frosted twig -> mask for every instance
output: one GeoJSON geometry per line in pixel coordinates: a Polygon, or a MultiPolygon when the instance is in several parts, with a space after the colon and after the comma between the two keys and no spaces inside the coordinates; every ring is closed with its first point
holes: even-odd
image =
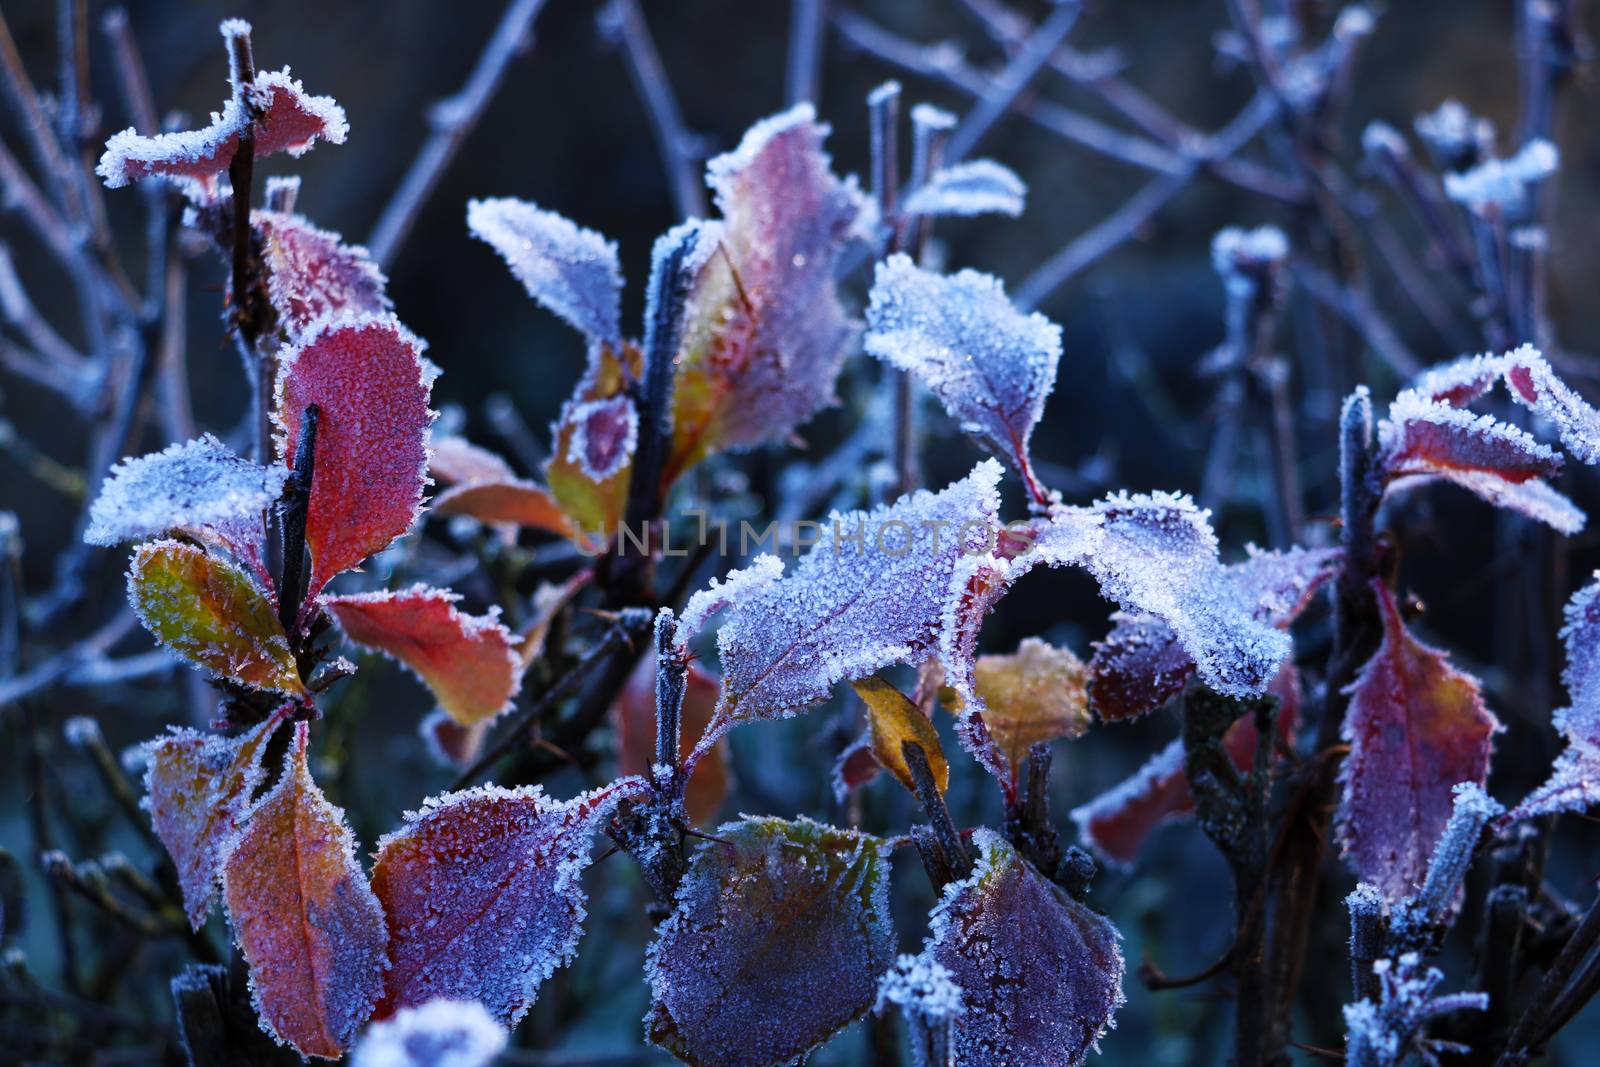
{"type": "Polygon", "coordinates": [[[82,664],[102,655],[138,626],[138,621],[131,609],[124,607],[109,621],[76,644],[22,674],[0,681],[0,709],[8,709],[30,696],[47,688],[69,674],[82,664]]]}
{"type": "Polygon", "coordinates": [[[465,85],[457,94],[436,104],[429,114],[432,131],[381,214],[368,242],[369,251],[380,268],[388,269],[410,232],[416,219],[446,169],[496,93],[512,60],[529,49],[533,24],[546,0],[511,0],[465,85]]]}
{"type": "Polygon", "coordinates": [[[1409,380],[1421,371],[1423,364],[1404,343],[1397,332],[1365,293],[1335,280],[1319,267],[1303,259],[1295,259],[1293,277],[1307,292],[1358,330],[1371,348],[1400,379],[1409,380]]]}
{"type": "Polygon", "coordinates": [[[786,72],[786,105],[791,106],[803,102],[817,103],[822,59],[822,47],[828,0],[791,0],[791,15],[786,72]]]}
{"type": "Polygon", "coordinates": [[[113,64],[124,106],[138,131],[145,134],[157,132],[159,124],[145,69],[132,34],[126,10],[120,7],[113,7],[102,17],[102,29],[111,45],[113,64]]]}
{"type": "Polygon", "coordinates": [[[978,104],[963,120],[951,137],[946,149],[948,163],[960,162],[974,148],[1012,106],[1020,94],[1034,79],[1077,22],[1080,12],[1079,4],[1070,2],[1060,4],[1033,32],[1006,66],[994,80],[992,88],[980,98],[978,104]]]}
{"type": "Polygon", "coordinates": [[[611,0],[598,16],[602,30],[620,46],[637,92],[647,109],[653,133],[666,170],[680,218],[706,217],[707,211],[704,189],[696,168],[700,154],[696,139],[687,129],[660,57],[636,0],[611,0]]]}

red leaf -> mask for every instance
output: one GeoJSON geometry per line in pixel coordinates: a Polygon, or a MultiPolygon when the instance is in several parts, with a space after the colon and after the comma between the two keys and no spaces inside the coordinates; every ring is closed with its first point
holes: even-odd
{"type": "Polygon", "coordinates": [[[1123,965],[1117,932],[1108,920],[1068,896],[1038,873],[999,834],[979,828],[972,837],[980,861],[968,878],[947,886],[931,917],[932,934],[920,958],[942,965],[961,991],[962,1010],[953,1017],[952,1051],[954,1062],[966,1064],[1027,1064],[1042,1067],[1077,1067],[1110,1026],[1123,998],[1121,984],[1123,965]]]}
{"type": "Polygon", "coordinates": [[[477,482],[452,487],[434,499],[431,510],[440,515],[465,515],[486,523],[503,523],[540,529],[568,538],[578,538],[578,532],[569,518],[546,488],[529,482],[509,479],[477,482]]]}
{"type": "Polygon", "coordinates": [[[324,597],[322,601],[351,641],[394,657],[417,673],[449,715],[462,725],[488,721],[507,709],[520,686],[522,665],[511,634],[497,620],[498,611],[483,617],[464,615],[453,606],[459,595],[418,585],[406,590],[324,597]]]}
{"type": "Polygon", "coordinates": [[[671,914],[647,951],[646,970],[653,996],[646,1023],[650,1039],[690,1063],[753,1067],[794,1062],[872,1007],[879,977],[892,961],[894,944],[888,903],[889,857],[885,843],[876,838],[803,819],[747,818],[718,827],[718,839],[697,849],[671,914]]]}
{"type": "Polygon", "coordinates": [[[259,240],[263,260],[266,266],[269,297],[281,326],[291,341],[300,338],[311,326],[329,316],[341,313],[381,315],[393,306],[385,292],[386,279],[363,247],[345,245],[337,234],[316,228],[303,216],[260,210],[253,212],[250,220],[259,240]]]}
{"type": "MultiPolygon", "coordinates": [[[[612,706],[611,713],[617,736],[619,774],[650,777],[655,755],[656,661],[651,655],[642,658],[612,706]]],[[[720,743],[694,765],[687,785],[686,806],[692,822],[704,824],[716,817],[730,785],[725,743],[720,743]]],[[[711,721],[720,690],[717,680],[697,664],[689,664],[681,716],[680,759],[686,758],[711,721]]]]}
{"type": "Polygon", "coordinates": [[[382,549],[408,529],[417,514],[426,477],[430,382],[421,357],[422,344],[392,317],[328,320],[308,332],[299,345],[281,351],[274,420],[279,430],[278,449],[286,464],[291,466],[304,410],[314,403],[319,409],[314,475],[305,535],[313,560],[306,604],[310,604],[329,579],[382,549]]]}
{"type": "Polygon", "coordinates": [[[552,801],[536,786],[509,789],[487,786],[428,799],[420,811],[408,813],[404,827],[381,840],[372,885],[389,918],[391,967],[378,1017],[438,998],[479,1001],[502,1025],[515,1026],[533,1002],[539,984],[574,954],[585,912],[585,898],[577,879],[589,862],[591,837],[620,801],[640,794],[646,787],[642,779],[623,779],[565,802],[552,801]]]}
{"type": "Polygon", "coordinates": [[[1525,344],[1507,356],[1510,364],[1504,376],[1514,398],[1553,424],[1567,450],[1586,464],[1600,463],[1600,413],[1560,379],[1541,354],[1530,345],[1525,344]]]}
{"type": "MultiPolygon", "coordinates": [[[[1071,812],[1081,836],[1097,854],[1117,865],[1131,866],[1148,835],[1159,826],[1185,818],[1193,811],[1194,802],[1186,774],[1182,740],[1173,740],[1127,780],[1071,812]]],[[[1276,720],[1278,736],[1286,743],[1291,743],[1299,706],[1298,672],[1287,662],[1268,690],[1281,699],[1276,720]]],[[[1235,765],[1244,773],[1253,768],[1258,737],[1252,716],[1236,720],[1223,739],[1235,765]]]]}
{"type": "Polygon", "coordinates": [[[662,483],[667,484],[711,452],[783,440],[832,399],[839,366],[858,328],[845,315],[835,284],[836,265],[865,204],[860,192],[834,175],[822,146],[829,128],[816,122],[812,105],[803,104],[751,126],[735,150],[708,162],[707,177],[724,221],[719,250],[698,277],[686,312],[674,401],[674,441],[662,483]]]}
{"type": "Polygon", "coordinates": [[[235,936],[250,967],[251,984],[262,1028],[304,1055],[338,1058],[367,1018],[383,989],[386,935],[383,913],[353,853],[354,839],[341,810],[327,801],[311,777],[306,762],[308,724],[299,722],[281,779],[254,809],[223,863],[223,887],[235,936]]]}
{"type": "Polygon", "coordinates": [[[1516,484],[1557,474],[1561,468],[1561,457],[1520,429],[1486,415],[1476,416],[1408,390],[1397,397],[1379,431],[1382,450],[1381,468],[1386,479],[1433,474],[1448,477],[1457,472],[1483,472],[1516,484]]]}
{"type": "Polygon", "coordinates": [[[170,733],[147,742],[141,747],[145,762],[146,806],[155,832],[172,857],[190,924],[198,930],[214,902],[223,853],[242,824],[253,793],[266,777],[260,763],[268,740],[297,705],[287,703],[258,725],[234,738],[175,727],[170,733]]]}
{"type": "Polygon", "coordinates": [[[215,190],[217,175],[227,170],[238,148],[241,135],[254,113],[255,135],[254,154],[257,158],[285,151],[299,157],[319,139],[342,145],[349,130],[343,110],[332,98],[307,94],[286,68],[279,72],[258,73],[245,101],[236,94],[225,103],[222,115],[213,114],[211,124],[199,130],[142,136],[132,127],[110,137],[96,171],[112,189],[151,176],[182,177],[199,181],[209,193],[215,190]]]}
{"type": "Polygon", "coordinates": [[[1137,718],[1160,708],[1182,691],[1196,672],[1194,662],[1165,623],[1155,618],[1117,613],[1110,634],[1095,645],[1089,666],[1090,676],[1088,691],[1093,708],[1103,722],[1115,722],[1137,718]]]}
{"type": "Polygon", "coordinates": [[[1352,749],[1342,769],[1343,793],[1339,816],[1339,839],[1360,879],[1373,883],[1393,902],[1420,887],[1435,845],[1452,812],[1452,787],[1461,782],[1483,783],[1487,778],[1492,736],[1501,726],[1482,703],[1477,681],[1453,669],[1441,653],[1413,639],[1402,621],[1390,590],[1380,582],[1374,582],[1385,626],[1383,642],[1349,690],[1350,702],[1342,732],[1352,749]]]}
{"type": "Polygon", "coordinates": [[[1505,372],[1510,369],[1512,361],[1508,356],[1473,355],[1430,368],[1419,375],[1412,385],[1411,390],[1433,401],[1457,408],[1465,408],[1488,393],[1505,372]]]}

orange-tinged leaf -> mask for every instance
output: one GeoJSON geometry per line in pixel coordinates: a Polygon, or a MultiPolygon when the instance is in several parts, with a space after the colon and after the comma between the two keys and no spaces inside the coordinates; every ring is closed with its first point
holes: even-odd
{"type": "Polygon", "coordinates": [[[341,810],[329,802],[309,775],[306,757],[308,724],[298,723],[281,779],[253,810],[223,863],[223,889],[236,939],[250,967],[252,991],[263,1029],[306,1056],[338,1058],[367,1019],[382,990],[387,936],[383,912],[354,856],[354,839],[341,810]]]}
{"type": "MultiPolygon", "coordinates": [[[[642,658],[612,706],[612,715],[617,734],[619,774],[650,776],[655,757],[656,659],[650,655],[642,658]]],[[[707,752],[694,766],[686,788],[685,803],[690,818],[697,823],[707,823],[715,817],[727,794],[730,780],[725,741],[707,752]]],[[[718,680],[697,664],[691,663],[687,670],[681,720],[679,760],[686,759],[712,719],[719,693],[718,680]]]]}
{"type": "Polygon", "coordinates": [[[1421,885],[1436,843],[1453,810],[1453,787],[1460,782],[1484,783],[1488,772],[1492,736],[1501,726],[1483,704],[1477,680],[1452,668],[1442,653],[1419,642],[1407,631],[1388,586],[1374,581],[1385,630],[1382,643],[1349,690],[1350,702],[1342,732],[1351,749],[1342,769],[1343,793],[1338,820],[1339,838],[1346,855],[1362,880],[1375,884],[1391,902],[1403,898],[1421,885]]]}
{"type": "Polygon", "coordinates": [[[980,656],[975,665],[975,687],[986,707],[982,717],[987,729],[1016,771],[1034,743],[1082,735],[1089,726],[1085,666],[1070,650],[1058,648],[1036,638],[1025,638],[1013,654],[980,656]]]}
{"type": "Polygon", "coordinates": [[[190,924],[199,930],[215,899],[223,852],[242,824],[254,790],[265,780],[261,760],[268,740],[296,705],[287,703],[261,723],[236,737],[177,728],[144,744],[146,798],[143,806],[150,812],[153,829],[172,857],[190,924]]]}
{"type": "Polygon", "coordinates": [[[469,725],[491,719],[509,707],[520,686],[522,667],[511,634],[498,622],[497,613],[481,617],[464,614],[456,609],[457,594],[418,585],[401,591],[323,597],[323,605],[332,613],[349,640],[384,653],[413,669],[435,695],[441,707],[460,724],[469,725]]]}
{"type": "Polygon", "coordinates": [[[436,482],[454,485],[468,485],[483,482],[514,480],[516,475],[509,463],[502,457],[459,436],[435,436],[432,441],[429,462],[429,473],[436,482]]]}
{"type": "Polygon", "coordinates": [[[547,488],[515,478],[458,485],[447,490],[433,500],[432,510],[439,515],[465,515],[486,523],[507,523],[541,529],[568,538],[577,537],[577,530],[547,488]]]}
{"type": "Polygon", "coordinates": [[[306,694],[293,655],[272,603],[242,568],[194,546],[170,540],[147,543],[135,550],[128,577],[129,600],[144,625],[165,648],[208,673],[250,687],[299,696],[306,694]]]}
{"type": "Polygon", "coordinates": [[[943,793],[948,786],[949,767],[933,724],[921,708],[892,685],[875,675],[850,682],[852,687],[866,705],[870,739],[873,753],[879,763],[893,774],[907,789],[915,794],[915,783],[902,747],[907,741],[917,743],[922,749],[939,791],[943,793]]]}
{"type": "Polygon", "coordinates": [[[697,279],[686,312],[674,398],[674,440],[665,471],[664,485],[713,452],[783,440],[833,398],[834,384],[842,358],[859,327],[845,316],[833,282],[837,259],[856,225],[864,202],[857,189],[834,176],[822,145],[829,128],[816,122],[812,107],[805,103],[754,125],[737,149],[708,163],[708,179],[723,219],[721,247],[697,279]]]}
{"type": "Polygon", "coordinates": [[[585,912],[585,896],[577,880],[589,862],[592,836],[621,800],[641,795],[647,787],[642,779],[628,777],[564,802],[552,801],[536,785],[512,790],[490,785],[428,799],[420,811],[408,813],[404,827],[381,840],[372,884],[389,920],[391,968],[378,1018],[439,998],[478,1001],[503,1025],[514,1026],[533,1003],[538,985],[574,954],[585,912]]]}
{"type": "Polygon", "coordinates": [[[312,404],[319,408],[313,481],[306,521],[306,539],[313,562],[306,603],[310,604],[331,577],[355,566],[407,531],[417,514],[426,480],[428,428],[434,416],[428,408],[431,382],[421,356],[422,344],[390,315],[327,319],[306,331],[299,344],[281,351],[274,420],[279,431],[279,456],[291,467],[304,411],[312,404]]]}
{"type": "Polygon", "coordinates": [[[620,352],[606,344],[591,349],[589,370],[571,400],[567,402],[556,425],[553,453],[544,470],[547,485],[562,509],[583,534],[602,544],[612,538],[623,516],[632,462],[626,462],[598,480],[586,467],[582,454],[574,451],[574,442],[586,443],[590,435],[585,424],[590,418],[603,417],[608,409],[594,405],[622,396],[629,382],[637,380],[643,365],[639,348],[628,343],[620,352]]]}
{"type": "Polygon", "coordinates": [[[544,655],[549,632],[557,616],[593,580],[593,572],[587,570],[578,572],[561,584],[543,583],[533,594],[531,607],[533,612],[516,634],[516,650],[524,673],[536,660],[544,655]]]}

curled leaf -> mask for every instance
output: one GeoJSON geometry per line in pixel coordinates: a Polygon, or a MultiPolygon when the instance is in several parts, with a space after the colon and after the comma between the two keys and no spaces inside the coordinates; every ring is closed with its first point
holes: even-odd
{"type": "Polygon", "coordinates": [[[677,895],[675,908],[647,952],[646,970],[653,998],[646,1022],[650,1039],[690,1063],[750,1067],[791,1063],[873,1007],[879,977],[894,959],[888,897],[889,864],[886,845],[876,838],[802,819],[748,818],[718,827],[718,840],[699,847],[677,895]]]}
{"type": "Polygon", "coordinates": [[[283,71],[258,73],[251,86],[229,98],[220,115],[213,113],[211,123],[200,130],[141,135],[132,127],[110,137],[96,170],[109,188],[117,188],[147,177],[178,177],[192,179],[213,190],[217,176],[230,166],[245,128],[254,122],[254,153],[257,158],[281,152],[300,156],[319,140],[342,145],[349,129],[343,110],[331,97],[309,95],[285,67],[283,71]]]}
{"type": "Polygon", "coordinates": [[[128,575],[129,600],[144,625],[162,646],[208,673],[248,687],[302,697],[306,692],[290,647],[273,605],[242,569],[199,548],[175,541],[158,541],[142,545],[135,551],[128,575]]]}
{"type": "Polygon", "coordinates": [[[438,515],[464,515],[485,523],[498,524],[502,523],[535,528],[570,538],[579,535],[570,520],[546,487],[515,479],[480,481],[451,487],[433,500],[431,510],[438,515]]]}
{"type": "Polygon", "coordinates": [[[1116,929],[1104,918],[1071,898],[1035,871],[1000,835],[980,828],[972,836],[980,857],[970,876],[946,887],[931,916],[931,934],[919,959],[940,965],[961,992],[962,1011],[952,1019],[952,1052],[956,1063],[1024,1063],[1052,1067],[1076,1067],[1110,1026],[1123,999],[1121,984],[1123,965],[1116,929]]]}
{"type": "Polygon", "coordinates": [[[341,811],[327,800],[310,776],[306,760],[308,724],[298,722],[281,779],[255,807],[225,858],[222,872],[224,893],[235,936],[250,968],[253,995],[263,1030],[305,1055],[338,1059],[367,1018],[383,989],[386,936],[383,912],[354,856],[354,839],[341,811]]]}
{"type": "Polygon", "coordinates": [[[1417,641],[1406,629],[1388,586],[1374,581],[1384,626],[1383,642],[1348,691],[1350,698],[1342,735],[1352,748],[1341,770],[1343,789],[1338,821],[1339,841],[1360,878],[1377,886],[1391,902],[1403,898],[1422,884],[1433,849],[1452,812],[1452,787],[1461,782],[1485,783],[1488,771],[1492,736],[1502,727],[1481,701],[1478,681],[1451,668],[1443,654],[1417,641]]]}
{"type": "Polygon", "coordinates": [[[177,728],[140,746],[145,766],[146,808],[151,816],[152,827],[173,860],[186,912],[192,928],[199,929],[214,902],[224,849],[242,826],[253,795],[266,778],[260,762],[269,739],[296,705],[286,704],[262,722],[236,737],[177,728]]]}
{"type": "Polygon", "coordinates": [[[306,603],[311,603],[329,579],[382,549],[409,528],[418,511],[426,478],[430,380],[421,357],[422,344],[392,316],[328,319],[307,331],[299,343],[280,352],[274,420],[279,432],[278,450],[286,465],[291,465],[305,409],[314,404],[318,409],[314,475],[306,520],[306,540],[313,560],[306,603]]]}
{"type": "Polygon", "coordinates": [[[1600,463],[1600,413],[1560,379],[1540,352],[1525,344],[1507,356],[1509,363],[1504,376],[1514,398],[1554,425],[1563,444],[1570,453],[1586,464],[1600,463]]]}
{"type": "Polygon", "coordinates": [[[393,305],[385,292],[387,281],[364,247],[346,245],[337,234],[317,228],[301,215],[259,210],[252,213],[251,220],[267,271],[268,294],[280,324],[291,341],[298,339],[317,322],[329,316],[344,313],[377,315],[388,312],[393,305]]]}
{"type": "Polygon", "coordinates": [[[1025,183],[1010,169],[992,160],[978,159],[959,163],[936,171],[925,184],[914,190],[905,202],[903,210],[908,215],[946,215],[969,216],[992,213],[1016,217],[1023,212],[1027,188],[1025,183]]]}
{"type": "Polygon", "coordinates": [[[926,758],[935,784],[942,795],[948,786],[949,768],[937,732],[928,716],[914,703],[891,684],[874,675],[851,682],[852,686],[867,708],[868,735],[872,751],[877,763],[891,772],[907,790],[916,795],[915,781],[904,754],[903,745],[909,742],[919,745],[926,758]]]}
{"type": "Polygon", "coordinates": [[[866,203],[854,184],[834,177],[822,145],[829,127],[817,123],[811,104],[802,104],[751,126],[735,150],[708,162],[707,177],[723,219],[718,252],[702,269],[689,298],[677,362],[679,368],[673,398],[674,441],[663,473],[666,484],[710,453],[783,440],[833,398],[835,378],[857,327],[846,318],[835,285],[836,265],[866,203]]]}
{"type": "Polygon", "coordinates": [[[502,1026],[514,1026],[532,1005],[539,984],[574,955],[585,912],[585,896],[577,880],[589,861],[592,835],[621,800],[640,794],[643,780],[623,779],[565,802],[550,800],[536,785],[514,789],[486,786],[428,799],[420,811],[407,813],[405,826],[381,839],[372,884],[389,920],[391,966],[377,1018],[439,998],[478,1001],[502,1026]]]}
{"type": "Polygon", "coordinates": [[[393,657],[415,671],[432,692],[442,708],[463,727],[490,720],[508,708],[520,686],[522,667],[512,636],[498,620],[498,609],[483,617],[464,614],[454,606],[459,595],[418,585],[406,590],[324,597],[322,602],[351,641],[393,657]]]}
{"type": "Polygon", "coordinates": [[[917,267],[908,256],[897,254],[878,265],[868,312],[866,351],[921,379],[966,432],[1022,476],[1036,502],[1046,498],[1033,477],[1028,441],[1052,389],[1062,349],[1060,328],[1041,315],[1020,313],[1011,303],[997,278],[968,270],[945,278],[917,267]]]}
{"type": "Polygon", "coordinates": [[[530,203],[508,198],[469,200],[467,220],[470,232],[495,248],[532,297],[581,332],[594,344],[615,347],[621,344],[620,303],[622,281],[615,244],[557,214],[542,210],[530,203]]]}

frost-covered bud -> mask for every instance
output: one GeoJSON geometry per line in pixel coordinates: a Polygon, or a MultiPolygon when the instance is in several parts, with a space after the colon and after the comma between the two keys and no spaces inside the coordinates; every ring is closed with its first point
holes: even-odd
{"type": "Polygon", "coordinates": [[[1363,132],[1361,141],[1363,149],[1369,158],[1379,160],[1386,158],[1402,159],[1409,157],[1409,149],[1402,135],[1391,124],[1376,120],[1369,123],[1363,132]]]}
{"type": "Polygon", "coordinates": [[[1438,164],[1447,171],[1464,171],[1492,155],[1494,149],[1495,129],[1490,120],[1472,115],[1459,101],[1449,99],[1432,112],[1417,116],[1414,125],[1415,130],[1428,146],[1438,164]]]}
{"type": "Polygon", "coordinates": [[[1211,248],[1212,264],[1230,293],[1236,295],[1249,295],[1261,289],[1275,291],[1281,280],[1282,270],[1290,250],[1288,240],[1281,230],[1273,226],[1262,226],[1251,230],[1234,227],[1223,228],[1214,236],[1211,248]]]}
{"type": "Polygon", "coordinates": [[[1347,1029],[1345,1061],[1348,1067],[1397,1067],[1416,1051],[1425,1062],[1433,1062],[1434,1054],[1442,1050],[1442,1044],[1425,1037],[1424,1028],[1431,1018],[1461,1010],[1486,1010],[1489,998],[1483,993],[1464,993],[1435,996],[1434,992],[1443,980],[1443,973],[1434,968],[1423,969],[1417,953],[1406,953],[1394,960],[1382,959],[1371,967],[1380,987],[1377,999],[1366,999],[1344,1007],[1347,1029]]]}
{"type": "Polygon", "coordinates": [[[1445,193],[1449,198],[1478,213],[1497,211],[1508,214],[1519,214],[1527,208],[1530,188],[1555,173],[1559,165],[1559,152],[1551,142],[1534,138],[1513,156],[1505,159],[1488,159],[1464,172],[1446,174],[1444,180],[1445,193]]]}
{"type": "Polygon", "coordinates": [[[74,716],[63,723],[63,735],[68,742],[76,747],[82,748],[103,741],[103,736],[96,720],[87,716],[74,716]]]}
{"type": "Polygon", "coordinates": [[[1424,947],[1430,943],[1455,905],[1464,879],[1485,826],[1505,810],[1476,783],[1464,782],[1454,786],[1454,806],[1450,819],[1436,844],[1422,888],[1396,906],[1393,922],[1393,934],[1396,942],[1406,947],[1424,947]]]}
{"type": "Polygon", "coordinates": [[[507,1034],[478,1002],[435,999],[417,1007],[403,1009],[393,1016],[370,1027],[352,1054],[351,1067],[487,1067],[506,1046],[507,1034]]]}
{"type": "Polygon", "coordinates": [[[959,1015],[963,1012],[962,991],[951,972],[936,960],[903,953],[881,979],[874,1011],[880,1014],[892,1003],[910,1014],[941,1019],[959,1015]]]}

